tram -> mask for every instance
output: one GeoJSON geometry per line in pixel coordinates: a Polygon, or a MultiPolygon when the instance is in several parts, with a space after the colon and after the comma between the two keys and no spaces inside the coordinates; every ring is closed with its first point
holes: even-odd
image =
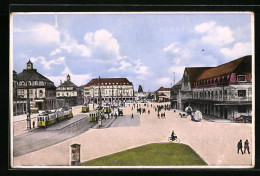
{"type": "Polygon", "coordinates": [[[46,127],[52,124],[57,123],[60,121],[67,119],[69,119],[73,117],[72,109],[70,108],[59,108],[61,109],[52,110],[48,110],[41,112],[37,115],[37,126],[40,127],[46,127]]]}
{"type": "Polygon", "coordinates": [[[90,112],[89,115],[89,122],[94,122],[98,121],[99,117],[99,116],[97,111],[92,111],[94,112],[90,112]]]}
{"type": "Polygon", "coordinates": [[[106,115],[107,114],[111,113],[111,108],[108,106],[104,106],[103,111],[106,115]]]}
{"type": "Polygon", "coordinates": [[[88,104],[84,104],[82,107],[82,112],[85,113],[89,112],[89,105],[88,104]]]}

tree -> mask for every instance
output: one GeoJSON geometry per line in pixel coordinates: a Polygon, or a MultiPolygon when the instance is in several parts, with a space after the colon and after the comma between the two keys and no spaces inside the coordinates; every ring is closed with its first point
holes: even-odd
{"type": "Polygon", "coordinates": [[[140,85],[139,84],[138,91],[139,92],[143,92],[142,86],[140,85]]]}

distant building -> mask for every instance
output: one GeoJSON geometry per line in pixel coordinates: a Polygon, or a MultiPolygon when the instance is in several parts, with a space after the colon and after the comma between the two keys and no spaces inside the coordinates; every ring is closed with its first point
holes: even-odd
{"type": "Polygon", "coordinates": [[[31,112],[36,112],[39,110],[45,110],[54,109],[56,105],[56,88],[54,84],[54,83],[44,76],[37,72],[37,69],[33,69],[33,64],[30,60],[27,64],[26,68],[22,72],[18,74],[14,71],[13,72],[13,107],[14,115],[24,114],[27,113],[28,107],[28,102],[30,102],[30,108],[31,112]],[[29,99],[27,99],[27,94],[29,90],[29,99]]]}
{"type": "MultiPolygon", "coordinates": [[[[101,97],[102,101],[107,103],[114,102],[133,102],[134,100],[134,91],[132,82],[131,82],[126,78],[100,78],[100,83],[101,97]]],[[[88,83],[84,86],[84,94],[85,102],[88,103],[97,103],[99,98],[99,78],[94,78],[96,79],[93,79],[88,83]]]]}
{"type": "Polygon", "coordinates": [[[71,81],[69,73],[67,76],[67,80],[62,83],[62,81],[60,81],[60,85],[57,87],[56,91],[57,103],[57,107],[63,107],[68,106],[70,107],[78,105],[82,105],[84,102],[84,96],[82,88],[79,87],[72,82],[71,81]]]}
{"type": "Polygon", "coordinates": [[[170,94],[171,88],[167,88],[161,87],[156,91],[156,101],[158,102],[162,102],[169,101],[170,99],[170,94]]]}
{"type": "Polygon", "coordinates": [[[203,113],[221,118],[227,119],[231,119],[241,116],[239,115],[252,116],[252,56],[245,56],[243,57],[224,64],[220,65],[216,67],[189,67],[185,69],[179,90],[179,92],[176,97],[172,97],[172,101],[176,100],[177,104],[176,105],[177,109],[184,110],[189,105],[195,110],[199,110],[203,113]]]}
{"type": "Polygon", "coordinates": [[[135,97],[135,101],[139,101],[143,102],[147,100],[147,94],[145,91],[144,93],[141,85],[139,85],[138,90],[138,91],[134,93],[135,97]]]}
{"type": "Polygon", "coordinates": [[[175,84],[171,89],[170,98],[171,104],[171,108],[175,109],[179,109],[177,99],[177,95],[178,97],[181,88],[182,80],[181,80],[175,84]]]}

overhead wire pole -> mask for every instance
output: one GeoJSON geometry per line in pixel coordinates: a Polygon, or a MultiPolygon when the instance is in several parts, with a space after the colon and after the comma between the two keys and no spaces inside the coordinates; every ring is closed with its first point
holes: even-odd
{"type": "Polygon", "coordinates": [[[102,126],[102,122],[101,111],[101,95],[100,82],[100,75],[99,77],[99,106],[98,110],[99,116],[98,122],[99,126],[102,126]]]}

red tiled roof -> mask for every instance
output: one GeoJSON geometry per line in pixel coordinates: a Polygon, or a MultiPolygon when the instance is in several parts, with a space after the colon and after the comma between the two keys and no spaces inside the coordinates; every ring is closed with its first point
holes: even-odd
{"type": "Polygon", "coordinates": [[[229,74],[235,72],[239,72],[243,70],[244,71],[252,73],[251,72],[251,64],[252,56],[250,55],[237,59],[232,61],[209,69],[207,69],[202,73],[199,76],[195,81],[199,81],[208,79],[213,78],[220,76],[228,75],[229,74]]]}
{"type": "MultiPolygon", "coordinates": [[[[100,81],[101,85],[112,85],[110,84],[115,85],[132,85],[132,81],[131,83],[127,78],[100,78],[100,81]]],[[[99,78],[94,78],[96,79],[93,79],[85,85],[83,86],[86,87],[93,85],[98,85],[99,83],[99,78]]]]}
{"type": "Polygon", "coordinates": [[[171,89],[172,88],[167,88],[161,87],[156,91],[170,91],[171,89]]]}

